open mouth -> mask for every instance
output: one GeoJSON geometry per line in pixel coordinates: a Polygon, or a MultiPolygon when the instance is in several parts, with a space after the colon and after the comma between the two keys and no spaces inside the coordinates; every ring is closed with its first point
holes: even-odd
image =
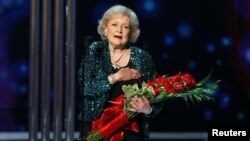
{"type": "Polygon", "coordinates": [[[119,36],[115,35],[114,38],[118,39],[122,39],[122,36],[119,36]]]}

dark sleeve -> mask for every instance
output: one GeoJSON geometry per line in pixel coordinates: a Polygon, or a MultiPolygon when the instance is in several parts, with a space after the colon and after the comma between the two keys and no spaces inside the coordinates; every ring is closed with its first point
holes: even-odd
{"type": "Polygon", "coordinates": [[[87,47],[85,56],[83,58],[80,65],[78,78],[79,80],[81,95],[82,98],[81,103],[81,107],[82,111],[80,113],[78,117],[79,120],[83,120],[85,122],[90,122],[100,114],[104,106],[105,102],[104,102],[107,97],[109,92],[110,92],[111,86],[108,81],[108,76],[107,72],[105,72],[103,65],[103,58],[104,57],[100,58],[100,53],[103,53],[103,48],[102,44],[99,43],[101,42],[95,42],[93,43],[87,47]],[[97,100],[101,100],[103,102],[101,102],[97,100]]]}
{"type": "Polygon", "coordinates": [[[83,124],[80,130],[80,135],[79,135],[82,140],[80,141],[84,141],[86,137],[87,133],[89,133],[91,129],[91,124],[89,123],[83,123],[83,124]]]}
{"type": "MultiPolygon", "coordinates": [[[[155,78],[157,74],[157,73],[153,59],[149,53],[145,52],[144,56],[141,58],[144,58],[143,61],[142,67],[143,65],[145,70],[144,69],[146,75],[144,79],[145,81],[149,81],[155,78]]],[[[152,111],[149,115],[144,115],[147,117],[153,117],[158,114],[161,110],[163,106],[163,103],[160,102],[160,103],[151,104],[153,110],[152,111]]]]}
{"type": "Polygon", "coordinates": [[[96,67],[99,64],[96,64],[98,57],[97,50],[98,46],[97,42],[93,43],[87,48],[85,56],[82,58],[81,65],[79,69],[79,73],[78,77],[81,91],[81,94],[84,96],[98,96],[98,95],[106,93],[109,89],[110,91],[111,86],[109,83],[107,77],[108,77],[104,72],[101,76],[100,74],[100,70],[97,70],[96,67]]]}

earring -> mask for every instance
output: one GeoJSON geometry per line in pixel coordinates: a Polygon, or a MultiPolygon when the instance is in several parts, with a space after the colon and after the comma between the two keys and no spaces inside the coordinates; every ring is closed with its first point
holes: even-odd
{"type": "Polygon", "coordinates": [[[107,36],[106,29],[104,32],[104,36],[107,36]]]}

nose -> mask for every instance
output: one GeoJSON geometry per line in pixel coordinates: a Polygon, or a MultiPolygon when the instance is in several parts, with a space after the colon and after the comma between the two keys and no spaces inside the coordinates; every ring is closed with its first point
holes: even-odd
{"type": "Polygon", "coordinates": [[[118,26],[118,30],[117,28],[118,32],[122,32],[122,26],[118,26]]]}

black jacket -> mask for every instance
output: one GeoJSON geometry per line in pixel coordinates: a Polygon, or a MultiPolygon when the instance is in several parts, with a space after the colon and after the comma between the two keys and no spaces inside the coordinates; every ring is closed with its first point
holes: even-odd
{"type": "MultiPolygon", "coordinates": [[[[112,87],[108,81],[108,76],[113,73],[108,45],[107,41],[103,41],[95,42],[88,46],[86,53],[81,61],[81,65],[79,69],[79,75],[78,75],[81,92],[81,96],[83,96],[82,111],[79,116],[79,120],[83,120],[83,122],[88,123],[98,118],[101,114],[104,109],[106,102],[109,98],[112,87]]],[[[156,74],[155,66],[151,56],[145,51],[141,49],[134,46],[130,46],[131,48],[131,53],[130,62],[133,68],[138,70],[142,73],[142,77],[140,78],[139,83],[145,82],[152,79],[156,74]]],[[[147,118],[155,115],[161,110],[161,106],[157,105],[152,105],[153,109],[153,113],[149,116],[145,116],[147,120],[147,118]]],[[[145,123],[143,128],[145,139],[149,138],[148,124],[146,119],[145,123]]]]}

